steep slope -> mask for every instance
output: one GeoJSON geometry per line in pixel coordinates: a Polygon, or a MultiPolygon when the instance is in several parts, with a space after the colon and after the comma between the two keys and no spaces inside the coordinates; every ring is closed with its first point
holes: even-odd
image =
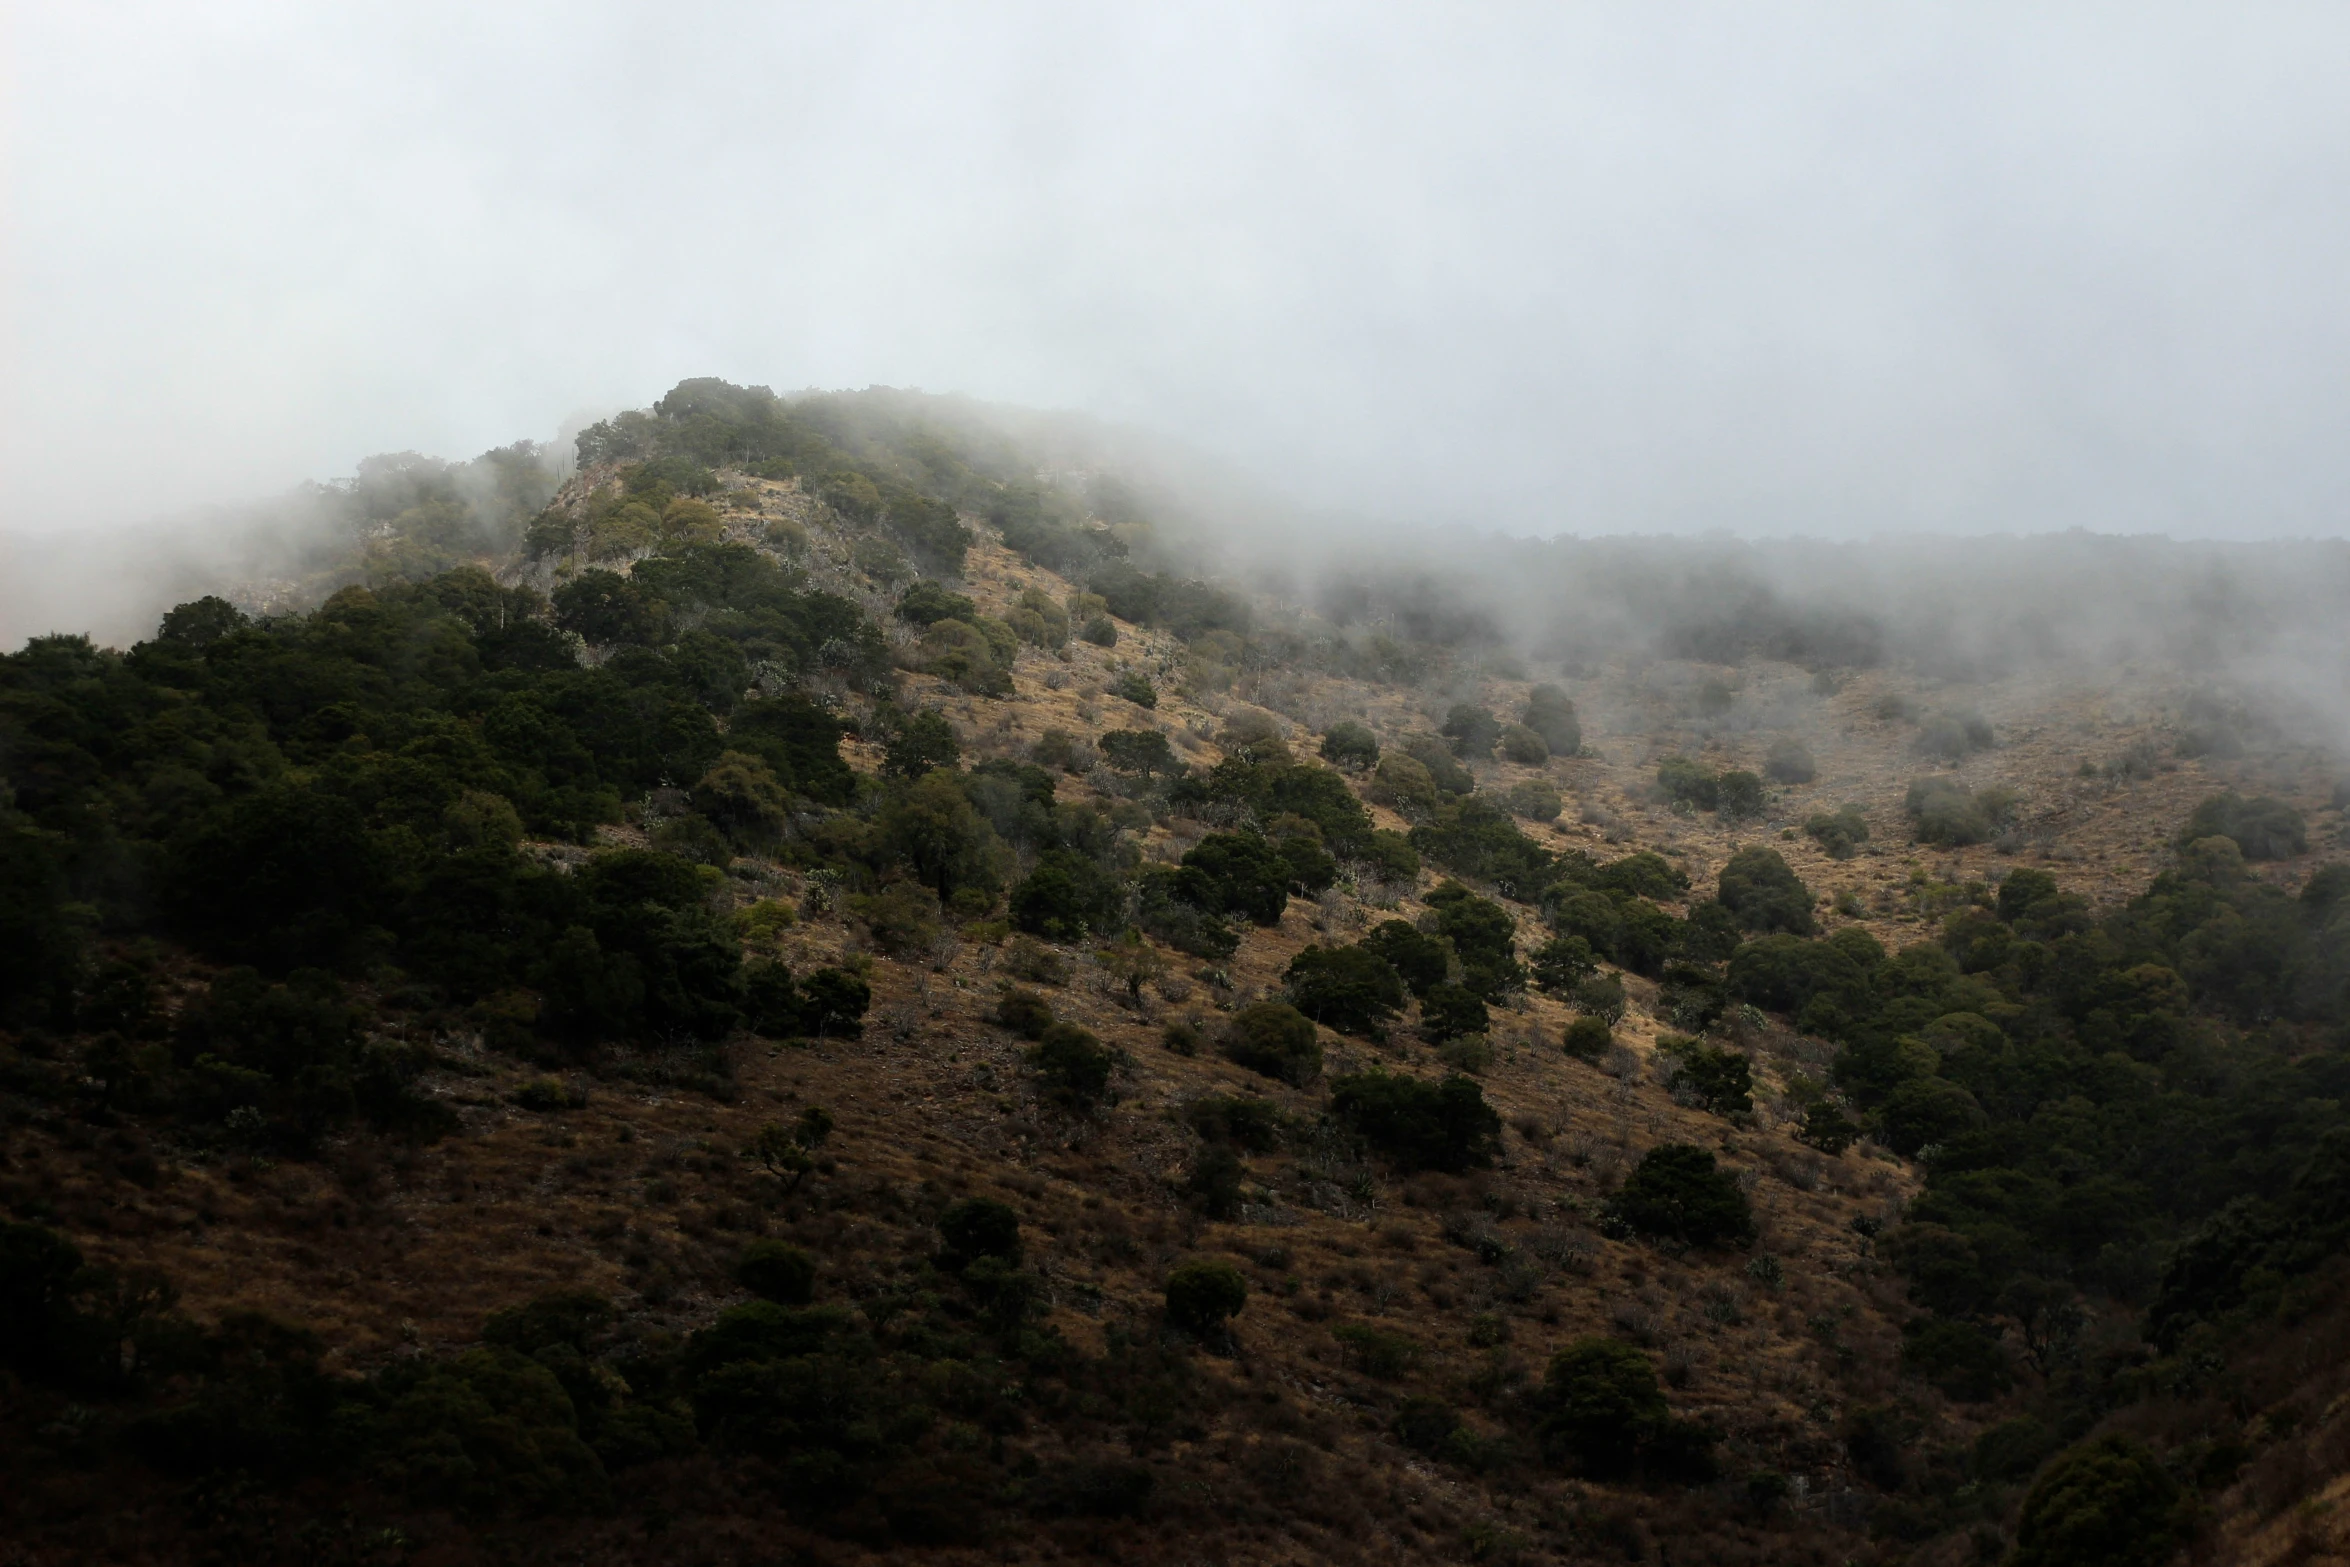
{"type": "Polygon", "coordinates": [[[2269,1266],[2282,1295],[2197,1299],[2187,1338],[2139,1341],[2169,1250],[2226,1202],[2301,1169],[2332,1120],[2340,1000],[2289,975],[2248,999],[2214,931],[2304,908],[2309,965],[2337,962],[2317,845],[2250,862],[2176,841],[2201,801],[2230,789],[2323,823],[2333,798],[2320,758],[2284,750],[2181,758],[2160,682],[1938,684],[1898,672],[1625,660],[1551,682],[1579,735],[1485,737],[1478,715],[1536,717],[1524,667],[1459,645],[1342,634],[1301,611],[1151,569],[1151,528],[1099,475],[1035,476],[1017,450],[950,444],[900,414],[687,383],[657,410],[588,433],[581,470],[496,567],[342,592],[307,619],[256,625],[199,604],[127,657],[51,641],[8,661],[10,871],[25,911],[9,980],[8,1316],[16,1335],[10,1532],[61,1559],[951,1559],[1824,1561],[1994,1551],[2048,1455],[2116,1425],[2149,1436],[2226,1517],[2202,1537],[2261,1560],[2263,1523],[2332,1473],[2316,1447],[2294,1492],[2238,1465],[2301,1438],[2227,1334],[2312,1308],[2334,1240],[2269,1266]],[[2196,1125],[2230,1148],[2280,1072],[2303,1112],[2262,1122],[2271,1155],[2155,1196],[2134,1104],[2218,1106],[2196,1125]],[[1309,988],[1299,955],[1379,941],[1390,920],[1435,938],[1436,968],[1399,1007],[1309,988]],[[1760,957],[1820,964],[1835,941],[1877,963],[1827,1011],[1790,1003],[1760,957]],[[1723,871],[1766,846],[1802,886],[1724,914],[1723,871]],[[1224,1264],[1246,1293],[1226,1328],[1169,1282],[1193,1263],[1224,1264]],[[1906,803],[1920,777],[1954,782],[1985,828],[1945,832],[1906,803]],[[2059,1169],[2043,1133],[2068,1114],[2106,1140],[2105,1168],[2059,1169]],[[737,1265],[760,1239],[802,1248],[808,1287],[737,1265]],[[1341,723],[1366,728],[1386,769],[1316,759],[1341,723]],[[2078,1222],[1985,1206],[2041,1180],[2078,1222]],[[1456,1095],[1374,1114],[1387,1073],[1456,1095]],[[1962,1016],[2010,1053],[1971,1085],[1962,1016]],[[1295,1039],[1284,996],[1354,1025],[1295,1039]],[[1859,845],[1805,825],[1850,803],[1868,830],[1859,845]],[[1940,1236],[1994,1289],[1952,1291],[1940,1236]],[[1474,793],[1437,790],[1448,728],[1474,793]],[[2188,1429],[2218,1401],[2242,1453],[2188,1429]],[[1717,1172],[1671,1186],[1660,1148],[1717,1172]],[[2009,1109],[1989,1086],[2054,1073],[2009,1109]],[[64,1236],[105,1279],[40,1250],[64,1236]]]}

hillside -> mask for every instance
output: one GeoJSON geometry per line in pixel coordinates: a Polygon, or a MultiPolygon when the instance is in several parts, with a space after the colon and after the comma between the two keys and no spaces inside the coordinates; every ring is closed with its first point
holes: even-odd
{"type": "Polygon", "coordinates": [[[375,507],[358,585],[273,620],[201,599],[127,653],[47,638],[0,662],[5,1239],[7,1532],[21,1561],[571,1561],[2033,1561],[2330,1560],[2342,1261],[2350,915],[2338,765],[2170,670],[2040,667],[1969,683],[1882,664],[1619,656],[1534,667],[1514,648],[1337,618],[1189,570],[1147,497],[895,398],[792,401],[693,381],[581,438],[580,469],[525,526],[468,536],[446,511],[375,507]]]}

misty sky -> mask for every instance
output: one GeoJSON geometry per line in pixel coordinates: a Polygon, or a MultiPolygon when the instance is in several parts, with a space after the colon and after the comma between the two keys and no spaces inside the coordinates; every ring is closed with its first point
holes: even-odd
{"type": "Polygon", "coordinates": [[[1088,411],[1162,431],[1260,471],[1317,507],[1546,533],[1726,529],[1756,534],[2086,528],[2240,537],[2344,533],[2350,460],[2350,9],[2337,6],[1013,5],[113,3],[23,0],[6,25],[9,407],[0,527],[20,532],[121,521],[348,472],[361,453],[410,447],[455,457],[653,396],[689,373],[788,387],[898,384],[1088,411]]]}

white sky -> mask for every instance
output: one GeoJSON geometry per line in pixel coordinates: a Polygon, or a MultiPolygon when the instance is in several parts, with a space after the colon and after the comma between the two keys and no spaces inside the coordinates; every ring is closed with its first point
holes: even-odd
{"type": "Polygon", "coordinates": [[[18,0],[5,22],[5,418],[0,533],[97,528],[348,472],[362,453],[408,447],[462,457],[591,411],[645,403],[687,374],[791,387],[901,384],[1090,412],[1164,431],[1268,475],[1308,504],[1392,518],[1578,533],[1721,529],[1761,534],[2089,528],[2237,537],[2344,533],[2350,458],[2350,8],[2237,5],[1270,5],[267,3],[18,0]]]}

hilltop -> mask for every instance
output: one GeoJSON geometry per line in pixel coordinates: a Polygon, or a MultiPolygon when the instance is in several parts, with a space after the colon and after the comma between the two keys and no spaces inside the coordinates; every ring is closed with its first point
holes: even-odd
{"type": "Polygon", "coordinates": [[[308,609],[199,598],[126,653],[48,637],[0,663],[7,1157],[0,1304],[13,1343],[7,1522],[25,1560],[660,1560],[1689,1561],[2321,1559],[2331,1483],[2339,1272],[2350,916],[2338,764],[2174,669],[2040,666],[1965,678],[1860,653],[1706,661],[1642,647],[1541,663],[1475,624],[1352,615],[1216,575],[1167,499],[951,406],[895,394],[794,399],[692,381],[581,436],[576,473],[516,476],[360,507],[349,554],[314,556],[308,609]]]}

